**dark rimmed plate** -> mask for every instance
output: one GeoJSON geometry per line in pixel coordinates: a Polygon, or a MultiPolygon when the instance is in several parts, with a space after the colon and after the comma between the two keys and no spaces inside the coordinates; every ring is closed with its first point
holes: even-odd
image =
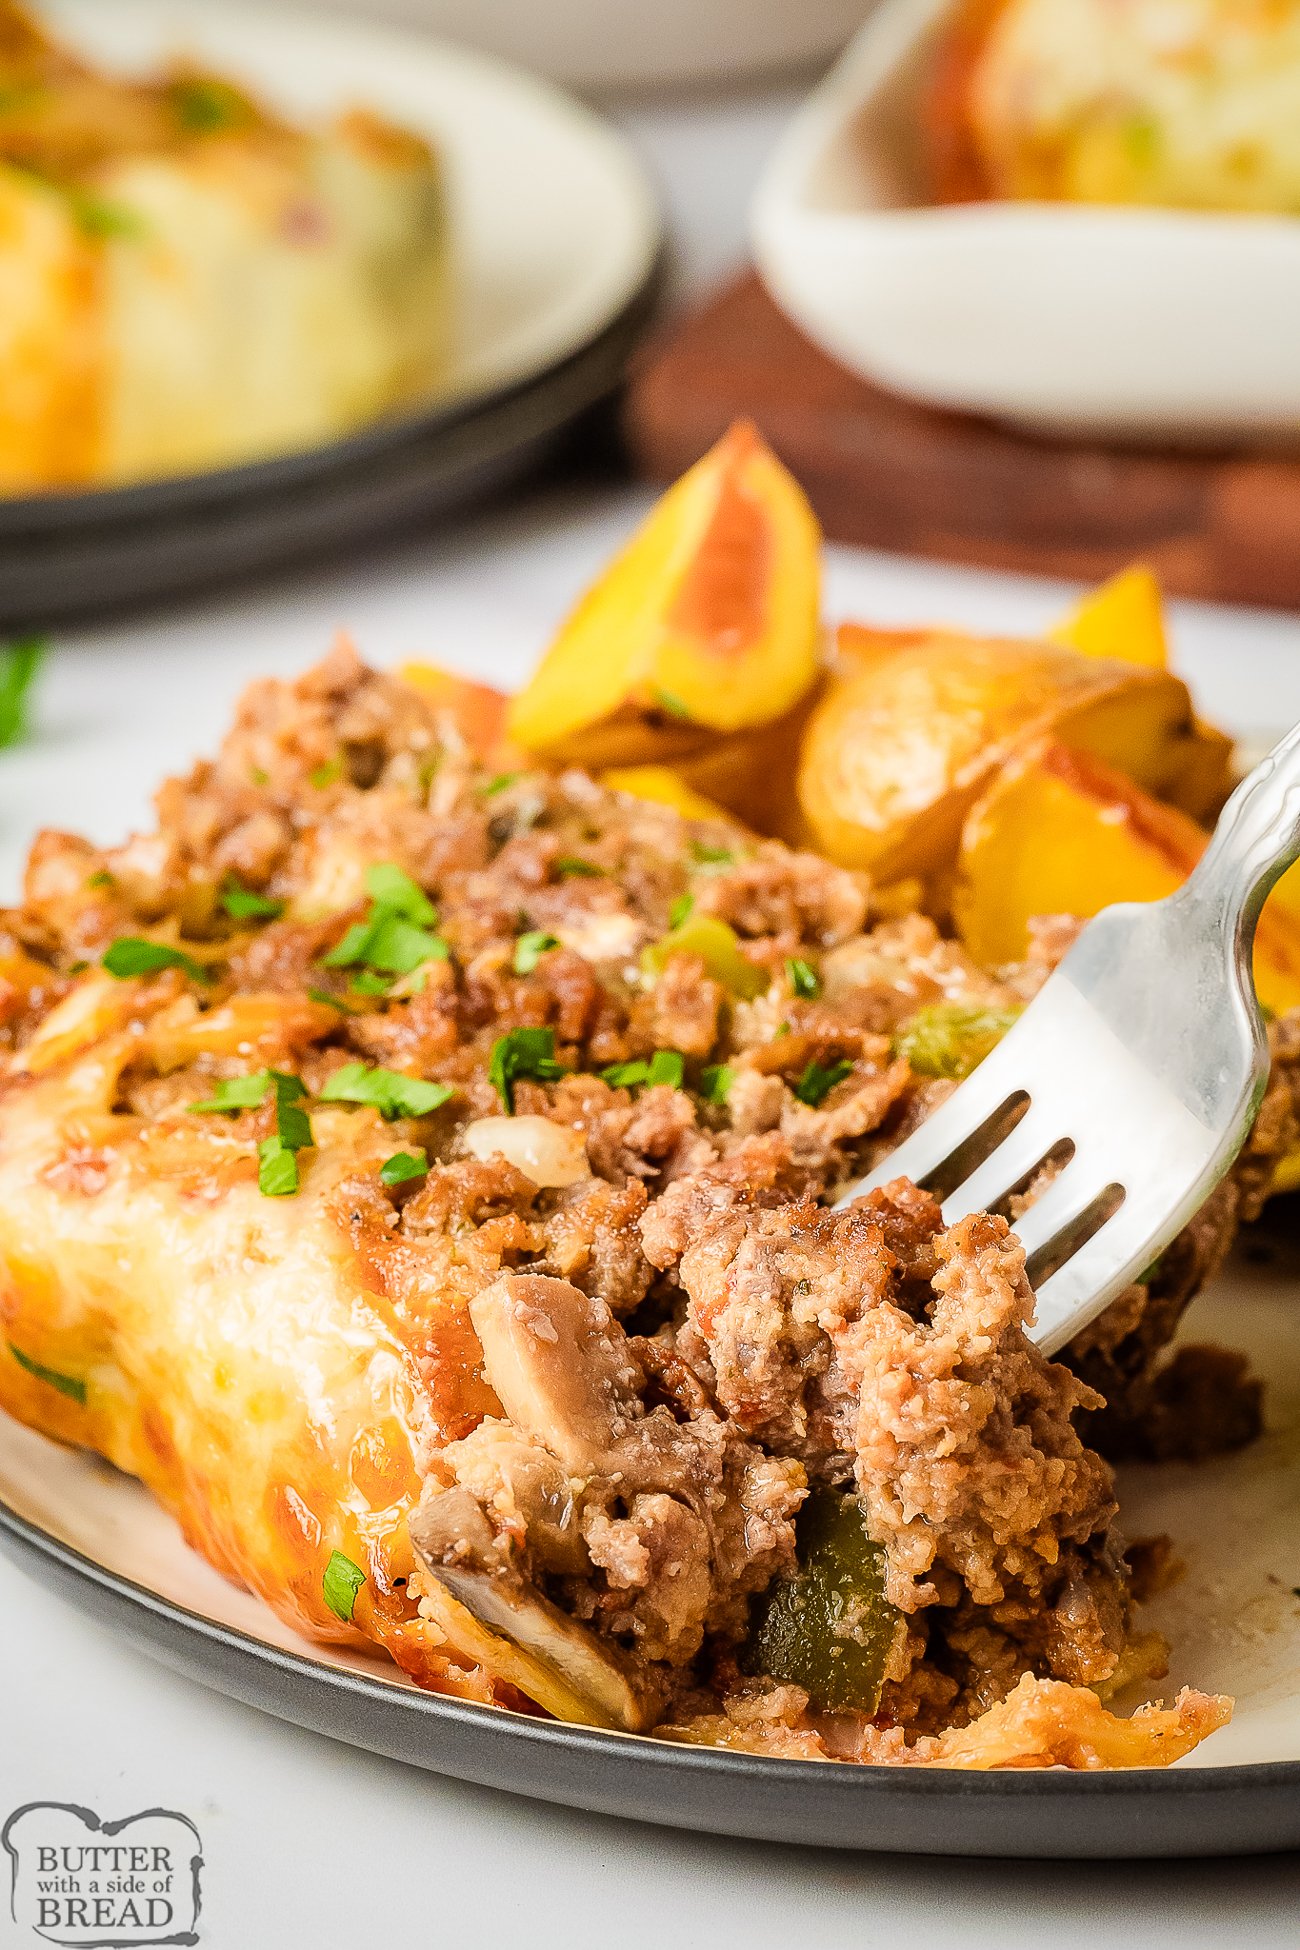
{"type": "Polygon", "coordinates": [[[65,1450],[0,1416],[0,1545],[30,1573],[179,1672],[298,1725],[419,1767],[564,1805],[724,1835],[868,1850],[1028,1858],[1180,1857],[1300,1848],[1300,1606],[1290,1588],[1300,1582],[1300,1321],[1293,1266],[1240,1263],[1192,1311],[1189,1334],[1242,1346],[1272,1376],[1270,1433],[1243,1455],[1207,1465],[1145,1467],[1124,1472],[1120,1501],[1129,1534],[1171,1533],[1187,1570],[1142,1620],[1166,1631],[1175,1649],[1166,1695],[1185,1682],[1238,1695],[1236,1720],[1173,1769],[1094,1772],[870,1768],[775,1760],[574,1728],[420,1692],[380,1661],[340,1656],[296,1637],[253,1598],[232,1588],[183,1544],[175,1527],[139,1486],[87,1456],[65,1450]]]}
{"type": "Polygon", "coordinates": [[[0,499],[0,626],[19,627],[243,574],[306,553],[376,536],[452,510],[530,466],[584,410],[613,391],[651,308],[661,243],[658,209],[641,169],[618,133],[582,106],[532,78],[464,50],[386,29],[199,0],[53,0],[47,8],[57,28],[104,60],[143,70],[181,49],[241,78],[293,115],[312,116],[359,99],[426,133],[441,145],[447,163],[455,269],[455,325],[441,390],[424,408],[373,423],[342,440],[241,466],[96,491],[0,499]]]}

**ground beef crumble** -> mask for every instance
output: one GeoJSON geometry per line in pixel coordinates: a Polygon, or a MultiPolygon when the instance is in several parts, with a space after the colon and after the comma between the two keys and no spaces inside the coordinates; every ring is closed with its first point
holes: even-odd
{"type": "MultiPolygon", "coordinates": [[[[1244,1160],[1144,1286],[1131,1288],[1058,1362],[1044,1359],[1023,1334],[1034,1303],[1007,1219],[980,1214],[944,1231],[934,1200],[904,1181],[835,1212],[828,1197],[927,1111],[948,1086],[909,1067],[894,1039],[919,1011],[940,1003],[1006,1009],[1032,996],[1069,931],[1047,929],[1023,968],[985,972],[923,915],[874,919],[867,880],[744,831],[603,791],[581,774],[488,777],[438,710],[341,647],[312,673],[251,688],[218,757],[161,789],[156,832],[105,851],[50,833],[34,847],[22,907],[3,918],[0,1037],[22,1051],[84,964],[117,937],[154,929],[210,963],[212,979],[197,1002],[176,970],[145,983],[133,1005],[140,1049],[114,1109],[126,1119],[177,1117],[221,1080],[267,1062],[295,1071],[313,1093],[344,1063],[374,1062],[451,1087],[445,1108],[393,1124],[387,1142],[426,1149],[428,1177],[390,1188],[361,1166],[330,1197],[419,1358],[440,1422],[412,1535],[469,1592],[487,1580],[546,1631],[562,1616],[587,1630],[656,1721],[672,1717],[677,1736],[817,1756],[934,1757],[937,1742],[998,1703],[1039,1729],[1037,1684],[1097,1685],[1117,1671],[1133,1634],[1110,1472],[1094,1444],[1176,1453],[1187,1414],[1225,1444],[1253,1432],[1251,1385],[1224,1358],[1164,1351],[1185,1304],[1263,1197],[1274,1162],[1299,1134],[1300,1024],[1275,1024],[1276,1078],[1244,1160]],[[818,1720],[797,1688],[741,1677],[735,1664],[753,1595],[795,1568],[797,1514],[810,1485],[856,1488],[902,1625],[876,1713],[850,1730],[818,1720]],[[324,959],[367,910],[366,868],[391,861],[429,893],[446,954],[374,995],[324,959]],[[473,1154],[466,1134],[504,1109],[488,1070],[496,1041],[514,1029],[549,1029],[562,1077],[518,1079],[513,1110],[579,1147],[580,1174],[548,1180],[519,1157],[473,1154]],[[697,956],[671,958],[653,980],[641,959],[684,904],[728,924],[766,992],[743,1001],[697,956]],[[231,876],[283,910],[254,924],[230,919],[220,897],[231,876]],[[659,1050],[681,1059],[682,1084],[619,1078],[659,1050]],[[202,1031],[225,1008],[245,1027],[237,1045],[202,1031]],[[568,1335],[586,1352],[566,1370],[552,1352],[568,1335]],[[547,943],[529,962],[515,954],[525,933],[547,943]]],[[[266,1109],[232,1120],[233,1135],[266,1135],[266,1109]]]]}

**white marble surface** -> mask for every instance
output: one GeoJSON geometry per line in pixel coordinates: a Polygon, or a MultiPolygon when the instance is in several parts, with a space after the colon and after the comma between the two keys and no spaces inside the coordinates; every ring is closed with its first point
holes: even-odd
{"type": "MultiPolygon", "coordinates": [[[[1295,1945],[1300,1860],[1056,1866],[834,1856],[673,1834],[561,1811],[438,1780],[299,1732],[174,1677],[0,1561],[0,1814],[33,1797],[78,1801],[110,1819],[155,1804],[186,1810],[202,1830],[207,1860],[202,1944],[216,1950],[307,1950],[338,1941],[577,1950],[603,1944],[787,1950],[792,1942],[914,1950],[1029,1950],[1045,1940],[1066,1950],[1120,1939],[1143,1950],[1295,1945]]],[[[40,689],[33,742],[0,758],[0,897],[10,898],[32,830],[53,823],[111,836],[140,817],[156,779],[214,742],[240,684],[261,671],[300,669],[342,625],[381,664],[422,653],[509,683],[522,676],[557,617],[644,503],[631,491],[600,498],[587,490],[531,498],[356,564],[263,584],[238,596],[62,636],[40,689]]],[[[635,129],[680,220],[679,290],[722,268],[736,251],[745,187],[782,107],[774,96],[744,112],[699,100],[635,117],[635,129]]],[[[1031,631],[1058,612],[1065,589],[838,551],[830,559],[829,609],[882,620],[952,619],[991,629],[1031,631]]],[[[1179,653],[1208,710],[1253,733],[1300,714],[1300,628],[1295,619],[1188,608],[1178,611],[1179,653]]],[[[37,1943],[9,1920],[0,1862],[0,1945],[37,1943]]]]}

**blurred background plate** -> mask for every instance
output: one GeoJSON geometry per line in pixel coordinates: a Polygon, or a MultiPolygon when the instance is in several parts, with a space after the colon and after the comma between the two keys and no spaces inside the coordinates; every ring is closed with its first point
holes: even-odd
{"type": "Polygon", "coordinates": [[[816,343],[864,378],[930,404],[998,417],[1043,432],[1080,433],[1125,441],[1200,441],[1295,433],[1300,424],[1300,365],[1295,356],[1293,321],[1300,310],[1300,221],[1291,216],[1023,201],[934,203],[921,150],[922,104],[933,47],[954,13],[955,0],[888,0],[796,116],[768,164],[754,205],[753,234],[758,267],[775,299],[816,343]]]}
{"type": "Polygon", "coordinates": [[[578,87],[621,90],[665,83],[717,81],[732,84],[740,77],[808,66],[835,53],[866,16],[869,0],[688,0],[524,0],[326,0],[335,13],[378,15],[439,32],[524,64],[578,87]]]}
{"type": "Polygon", "coordinates": [[[107,490],[0,500],[0,624],[18,625],[180,589],[365,536],[454,506],[530,464],[583,410],[614,388],[649,309],[662,240],[654,195],[625,141],[601,119],[546,84],[477,53],[387,28],[201,0],[57,0],[42,10],[56,30],[108,65],[140,70],[178,53],[196,54],[295,117],[320,116],[345,103],[363,102],[431,137],[446,158],[455,262],[455,343],[443,387],[424,409],[379,421],[338,442],[248,465],[107,490]]]}

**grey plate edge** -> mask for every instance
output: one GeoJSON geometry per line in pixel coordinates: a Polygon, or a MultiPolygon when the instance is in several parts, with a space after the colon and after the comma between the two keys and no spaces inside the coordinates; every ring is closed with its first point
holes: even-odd
{"type": "Polygon", "coordinates": [[[92,1560],[0,1501],[0,1545],[24,1570],[86,1610],[87,1587],[101,1598],[96,1615],[123,1627],[140,1648],[194,1680],[311,1731],[437,1773],[578,1810],[745,1839],[870,1851],[1024,1859],[1143,1859],[1283,1852],[1300,1848],[1300,1760],[1185,1769],[997,1771],[851,1766],[771,1759],[538,1720],[327,1665],[210,1619],[92,1560]]]}

